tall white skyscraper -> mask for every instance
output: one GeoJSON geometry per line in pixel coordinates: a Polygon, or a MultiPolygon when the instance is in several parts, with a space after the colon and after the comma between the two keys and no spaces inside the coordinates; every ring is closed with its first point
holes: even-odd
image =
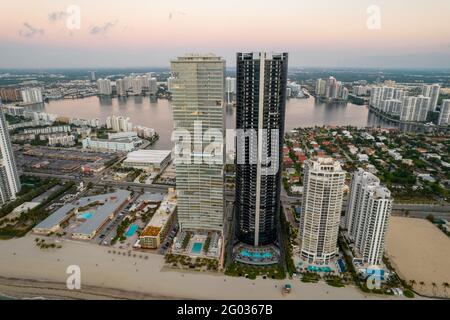
{"type": "Polygon", "coordinates": [[[327,80],[317,79],[315,88],[316,96],[319,97],[329,99],[334,99],[347,100],[348,98],[349,90],[343,86],[342,82],[338,81],[333,77],[329,77],[327,80]]]}
{"type": "Polygon", "coordinates": [[[127,132],[132,131],[132,122],[131,122],[129,117],[126,118],[119,116],[112,115],[112,116],[107,117],[106,121],[106,125],[108,129],[111,129],[117,132],[127,132]]]}
{"type": "Polygon", "coordinates": [[[413,121],[414,117],[415,109],[417,101],[417,97],[406,97],[403,99],[403,103],[401,108],[400,119],[402,121],[413,121]]]}
{"type": "Polygon", "coordinates": [[[98,79],[97,81],[97,85],[98,93],[101,95],[111,95],[112,93],[111,81],[108,79],[98,79]]]}
{"type": "Polygon", "coordinates": [[[345,181],[346,173],[338,162],[331,158],[318,158],[314,160],[305,161],[304,189],[302,205],[302,214],[300,224],[301,257],[311,263],[328,263],[338,252],[337,244],[343,197],[343,192],[345,181]]]}
{"type": "Polygon", "coordinates": [[[417,121],[422,122],[426,121],[428,113],[430,110],[430,104],[431,100],[430,97],[426,97],[421,95],[417,97],[414,114],[413,119],[413,121],[417,121]]]}
{"type": "Polygon", "coordinates": [[[26,88],[22,90],[21,89],[21,94],[23,102],[26,103],[41,103],[43,102],[43,98],[41,89],[39,88],[26,88]]]}
{"type": "Polygon", "coordinates": [[[16,162],[14,156],[7,127],[7,123],[3,112],[1,106],[1,100],[0,103],[0,205],[1,205],[15,198],[16,194],[20,189],[20,182],[17,170],[16,162]]]}
{"type": "Polygon", "coordinates": [[[151,95],[155,95],[156,94],[158,90],[157,79],[153,77],[151,78],[149,78],[148,81],[149,92],[151,95]]]}
{"type": "Polygon", "coordinates": [[[423,85],[422,90],[422,95],[426,97],[430,97],[430,109],[431,111],[435,111],[436,109],[439,97],[440,89],[440,85],[438,84],[434,84],[430,85],[423,85]]]}
{"type": "Polygon", "coordinates": [[[116,82],[116,91],[118,96],[126,96],[127,94],[127,90],[128,90],[126,81],[123,79],[118,79],[116,82]]]}
{"type": "Polygon", "coordinates": [[[136,77],[131,80],[132,93],[135,95],[140,95],[142,94],[142,90],[143,86],[142,87],[143,82],[140,77],[136,77]]]}
{"type": "Polygon", "coordinates": [[[439,117],[438,124],[443,126],[446,125],[450,125],[450,99],[446,99],[442,101],[442,104],[439,117]]]}
{"type": "Polygon", "coordinates": [[[228,77],[226,79],[226,88],[225,92],[226,92],[227,103],[230,104],[232,103],[234,99],[234,95],[236,94],[236,78],[228,77]]]}
{"type": "Polygon", "coordinates": [[[381,100],[382,93],[383,89],[382,87],[373,87],[371,88],[370,99],[370,105],[378,109],[380,108],[381,100]]]}
{"type": "Polygon", "coordinates": [[[362,168],[353,174],[347,209],[345,219],[345,225],[350,239],[354,244],[357,252],[364,262],[370,265],[380,265],[382,261],[384,249],[385,239],[392,207],[392,200],[390,191],[387,188],[380,185],[380,181],[373,173],[365,172],[362,168]]]}
{"type": "MultiPolygon", "coordinates": [[[[225,60],[214,55],[188,55],[171,60],[171,70],[174,77],[172,81],[174,132],[182,131],[189,134],[194,148],[189,147],[189,151],[193,150],[185,163],[176,163],[176,185],[178,196],[178,218],[181,229],[213,230],[222,231],[223,227],[224,195],[224,164],[209,164],[204,162],[202,150],[198,153],[198,149],[204,150],[210,142],[201,140],[201,136],[211,129],[219,129],[223,135],[224,123],[225,60]],[[201,131],[197,130],[194,133],[194,125],[201,125],[201,131]]],[[[182,143],[175,141],[175,148],[182,148],[182,143]]]]}

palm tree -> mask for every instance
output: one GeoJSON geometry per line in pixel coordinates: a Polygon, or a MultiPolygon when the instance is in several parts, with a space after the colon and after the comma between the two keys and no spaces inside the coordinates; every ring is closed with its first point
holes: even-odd
{"type": "Polygon", "coordinates": [[[433,292],[435,295],[435,291],[437,287],[437,286],[435,282],[432,282],[433,292]]]}
{"type": "Polygon", "coordinates": [[[442,284],[443,288],[444,286],[444,290],[446,293],[447,295],[447,290],[450,286],[449,283],[445,282],[443,283],[442,284]]]}

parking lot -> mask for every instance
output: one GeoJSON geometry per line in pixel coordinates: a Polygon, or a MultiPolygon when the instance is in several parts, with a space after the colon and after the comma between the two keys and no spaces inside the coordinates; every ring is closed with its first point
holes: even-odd
{"type": "Polygon", "coordinates": [[[81,175],[81,166],[85,165],[89,163],[105,164],[117,157],[113,154],[97,152],[92,152],[74,148],[67,148],[31,147],[26,147],[16,153],[16,157],[18,165],[24,172],[31,172],[53,174],[70,174],[81,175]]]}

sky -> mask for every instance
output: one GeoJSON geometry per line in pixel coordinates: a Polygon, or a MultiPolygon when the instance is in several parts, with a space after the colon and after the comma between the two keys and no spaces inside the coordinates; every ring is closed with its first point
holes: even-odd
{"type": "Polygon", "coordinates": [[[68,0],[15,0],[2,3],[2,17],[0,21],[0,68],[66,68],[89,67],[168,67],[171,59],[186,53],[213,53],[225,57],[228,66],[235,66],[235,53],[245,51],[266,51],[289,52],[289,66],[308,67],[450,68],[450,0],[271,0],[68,0]]]}

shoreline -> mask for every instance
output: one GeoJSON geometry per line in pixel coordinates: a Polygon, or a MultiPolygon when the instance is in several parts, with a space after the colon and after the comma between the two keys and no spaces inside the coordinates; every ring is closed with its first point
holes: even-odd
{"type": "Polygon", "coordinates": [[[146,259],[125,255],[113,254],[109,248],[76,241],[63,240],[61,249],[42,250],[35,245],[33,235],[28,235],[22,238],[0,241],[0,254],[2,258],[0,265],[0,292],[5,295],[19,298],[74,299],[153,299],[201,300],[205,299],[220,300],[305,300],[312,299],[345,300],[379,299],[384,300],[408,298],[364,293],[354,286],[339,288],[330,286],[324,282],[314,283],[302,283],[299,278],[279,280],[257,278],[253,280],[216,274],[185,272],[165,269],[164,257],[156,254],[146,254],[146,259]],[[66,281],[69,275],[66,271],[68,266],[80,266],[81,290],[70,290],[66,288],[66,281]],[[287,283],[291,284],[292,290],[289,295],[282,295],[281,288],[287,283]]]}
{"type": "Polygon", "coordinates": [[[49,300],[137,300],[161,300],[176,299],[173,297],[159,296],[137,292],[128,291],[103,287],[88,286],[84,286],[79,290],[68,290],[65,284],[55,282],[30,279],[25,279],[7,278],[0,276],[0,296],[14,300],[27,299],[38,300],[42,299],[49,300]]]}

